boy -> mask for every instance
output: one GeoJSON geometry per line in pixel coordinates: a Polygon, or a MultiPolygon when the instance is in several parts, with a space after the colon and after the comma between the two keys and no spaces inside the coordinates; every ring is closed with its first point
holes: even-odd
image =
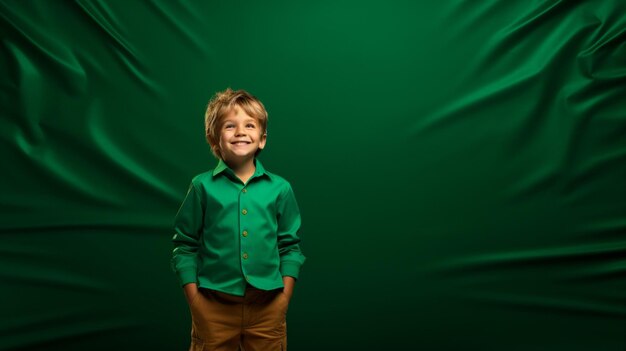
{"type": "Polygon", "coordinates": [[[186,196],[176,216],[172,267],[183,287],[192,317],[191,350],[221,350],[270,351],[286,350],[286,312],[301,266],[306,260],[299,247],[300,214],[292,188],[286,180],[266,170],[256,157],[266,145],[267,113],[262,103],[255,97],[243,90],[234,91],[229,89],[216,94],[209,103],[205,117],[206,137],[213,153],[219,160],[215,169],[198,175],[193,178],[186,196]]]}

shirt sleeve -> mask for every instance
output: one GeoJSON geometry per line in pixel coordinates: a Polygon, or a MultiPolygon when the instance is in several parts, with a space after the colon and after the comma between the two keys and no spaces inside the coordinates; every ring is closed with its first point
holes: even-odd
{"type": "Polygon", "coordinates": [[[181,286],[190,283],[197,283],[197,255],[203,223],[204,213],[204,208],[199,195],[192,181],[190,185],[186,196],[175,217],[174,226],[175,233],[172,239],[174,246],[172,254],[171,263],[172,270],[177,274],[181,286]]]}
{"type": "Polygon", "coordinates": [[[277,218],[278,222],[278,246],[280,258],[280,272],[282,276],[290,276],[297,279],[299,275],[300,269],[306,258],[302,253],[299,244],[301,240],[298,235],[301,224],[301,217],[294,193],[289,183],[279,199],[277,218]]]}

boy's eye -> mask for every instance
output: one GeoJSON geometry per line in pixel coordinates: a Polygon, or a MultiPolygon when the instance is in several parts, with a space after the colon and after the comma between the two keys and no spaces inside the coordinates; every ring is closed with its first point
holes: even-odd
{"type": "Polygon", "coordinates": [[[246,125],[248,128],[255,128],[256,126],[254,124],[250,123],[246,125]]]}
{"type": "Polygon", "coordinates": [[[234,125],[232,124],[227,124],[223,127],[227,129],[231,128],[234,128],[234,125]]]}

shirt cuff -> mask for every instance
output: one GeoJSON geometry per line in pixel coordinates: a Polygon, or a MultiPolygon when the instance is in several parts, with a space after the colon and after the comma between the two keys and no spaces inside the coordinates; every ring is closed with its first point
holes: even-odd
{"type": "Polygon", "coordinates": [[[191,269],[187,269],[185,270],[179,270],[178,272],[178,276],[181,287],[182,286],[189,283],[197,283],[197,279],[196,274],[197,276],[196,270],[191,269]]]}
{"type": "Polygon", "coordinates": [[[299,262],[289,261],[283,261],[285,262],[281,262],[280,271],[281,275],[284,276],[290,276],[296,279],[298,279],[298,277],[301,265],[299,262]]]}

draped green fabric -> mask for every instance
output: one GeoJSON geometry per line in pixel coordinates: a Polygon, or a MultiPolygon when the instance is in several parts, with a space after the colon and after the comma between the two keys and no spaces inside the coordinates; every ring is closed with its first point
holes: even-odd
{"type": "Polygon", "coordinates": [[[301,246],[306,258],[288,313],[289,347],[293,350],[624,350],[626,346],[626,7],[625,1],[243,1],[0,1],[0,158],[2,162],[0,234],[0,350],[187,350],[191,321],[184,297],[169,266],[173,220],[193,176],[217,164],[204,140],[203,113],[210,95],[227,87],[244,88],[261,99],[269,111],[268,143],[260,158],[266,168],[290,180],[302,212],[301,246]]]}

